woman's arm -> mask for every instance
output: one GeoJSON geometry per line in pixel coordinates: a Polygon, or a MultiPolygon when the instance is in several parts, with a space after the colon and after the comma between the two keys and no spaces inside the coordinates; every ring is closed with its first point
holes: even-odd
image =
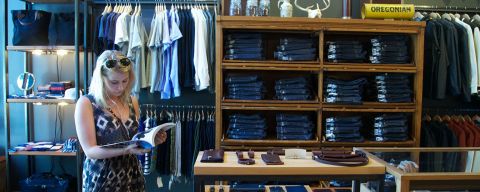
{"type": "Polygon", "coordinates": [[[127,148],[113,149],[102,148],[97,145],[96,138],[92,105],[88,98],[84,96],[77,101],[75,112],[75,122],[76,130],[79,141],[86,156],[92,159],[104,159],[129,154],[142,154],[144,150],[140,150],[133,146],[125,147],[127,148]]]}

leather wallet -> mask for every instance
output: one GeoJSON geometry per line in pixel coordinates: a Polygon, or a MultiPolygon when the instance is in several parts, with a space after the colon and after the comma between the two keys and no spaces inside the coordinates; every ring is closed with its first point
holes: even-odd
{"type": "Polygon", "coordinates": [[[238,163],[241,164],[247,165],[251,165],[255,164],[254,155],[254,151],[248,151],[248,157],[250,158],[244,158],[243,156],[243,152],[241,151],[237,151],[236,154],[238,158],[238,163]]]}
{"type": "Polygon", "coordinates": [[[367,165],[369,161],[368,157],[367,156],[364,152],[360,151],[356,151],[354,152],[350,151],[336,150],[324,150],[320,151],[314,151],[312,152],[313,156],[312,158],[316,161],[322,163],[333,165],[342,166],[360,166],[367,165]]]}
{"type": "Polygon", "coordinates": [[[206,150],[202,151],[204,152],[202,157],[201,162],[206,163],[223,163],[224,159],[224,150],[220,149],[211,149],[210,150],[206,150]]]}
{"type": "Polygon", "coordinates": [[[280,155],[275,154],[271,154],[267,153],[268,154],[262,154],[261,157],[264,162],[268,165],[282,165],[285,163],[283,162],[282,162],[279,156],[280,155]]]}

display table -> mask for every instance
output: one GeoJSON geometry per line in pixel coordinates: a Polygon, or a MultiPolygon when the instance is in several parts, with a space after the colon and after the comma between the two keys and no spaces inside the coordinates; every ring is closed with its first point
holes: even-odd
{"type": "Polygon", "coordinates": [[[405,192],[413,190],[480,190],[480,148],[356,148],[356,150],[363,150],[372,159],[376,159],[386,166],[387,173],[395,176],[396,192],[405,192]],[[407,172],[396,167],[397,163],[405,160],[412,161],[416,163],[419,167],[412,172],[407,172]]]}
{"type": "MultiPolygon", "coordinates": [[[[195,187],[195,191],[204,191],[204,184],[213,184],[214,181],[257,181],[261,182],[270,181],[301,181],[324,180],[338,179],[347,180],[354,180],[353,191],[359,191],[359,181],[375,180],[383,183],[385,170],[385,166],[376,159],[371,159],[368,165],[357,167],[348,167],[328,165],[313,161],[311,152],[307,153],[307,159],[285,159],[284,156],[279,156],[285,165],[266,165],[261,158],[261,154],[266,152],[255,152],[255,165],[246,165],[238,164],[235,152],[225,152],[224,163],[204,163],[200,162],[203,152],[199,152],[194,167],[195,187]]],[[[379,190],[383,192],[382,183],[379,190]]]]}

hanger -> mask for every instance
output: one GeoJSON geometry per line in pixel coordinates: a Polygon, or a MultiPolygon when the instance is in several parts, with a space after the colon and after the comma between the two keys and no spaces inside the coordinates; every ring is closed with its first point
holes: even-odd
{"type": "Polygon", "coordinates": [[[444,115],[442,118],[442,120],[447,122],[451,121],[451,119],[449,115],[444,115]]]}
{"type": "Polygon", "coordinates": [[[468,122],[473,122],[472,118],[468,115],[464,115],[465,120],[468,122]]]}
{"type": "Polygon", "coordinates": [[[435,115],[433,118],[433,120],[440,122],[442,122],[443,121],[441,117],[439,115],[435,115]]]}
{"type": "Polygon", "coordinates": [[[451,16],[447,13],[444,13],[441,18],[445,19],[449,21],[453,21],[452,20],[451,16]]]}
{"type": "Polygon", "coordinates": [[[462,17],[462,21],[466,20],[470,21],[468,20],[471,20],[470,16],[467,14],[463,14],[462,17]]]}

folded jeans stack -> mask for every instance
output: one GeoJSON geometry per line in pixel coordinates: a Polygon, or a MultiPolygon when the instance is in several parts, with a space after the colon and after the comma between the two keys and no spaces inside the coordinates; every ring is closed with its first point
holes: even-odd
{"type": "Polygon", "coordinates": [[[276,50],[274,53],[274,57],[276,60],[289,61],[301,61],[316,60],[317,52],[316,44],[314,39],[310,38],[281,38],[278,45],[276,50]]]}
{"type": "Polygon", "coordinates": [[[365,138],[361,135],[360,130],[363,126],[362,120],[360,116],[349,116],[347,117],[332,117],[326,118],[325,128],[326,126],[325,134],[326,140],[332,142],[363,142],[365,138]]]}
{"type": "Polygon", "coordinates": [[[276,99],[283,100],[309,100],[313,98],[310,84],[306,77],[299,77],[297,78],[293,78],[277,80],[275,83],[275,87],[276,99]]]}
{"type": "Polygon", "coordinates": [[[243,114],[234,114],[229,116],[229,127],[227,131],[228,138],[233,139],[264,139],[266,136],[266,123],[265,118],[258,114],[249,115],[243,114]]]}
{"type": "Polygon", "coordinates": [[[262,34],[252,33],[237,33],[235,34],[230,34],[226,36],[224,44],[225,50],[225,59],[230,60],[264,60],[265,58],[263,52],[263,43],[262,34]]]}
{"type": "Polygon", "coordinates": [[[231,99],[248,100],[259,100],[264,99],[266,90],[263,82],[258,75],[247,75],[229,74],[225,80],[225,84],[227,84],[228,88],[228,93],[227,98],[231,99]]]}
{"type": "Polygon", "coordinates": [[[375,117],[374,122],[374,128],[373,133],[375,141],[405,141],[409,139],[408,132],[409,130],[407,116],[403,114],[383,114],[383,115],[375,117]]]}
{"type": "Polygon", "coordinates": [[[312,137],[312,132],[314,125],[308,115],[288,114],[277,114],[276,117],[277,126],[276,124],[277,135],[277,139],[282,140],[310,140],[312,137]]]}
{"type": "Polygon", "coordinates": [[[364,48],[361,42],[357,41],[338,40],[340,41],[327,41],[326,43],[328,52],[327,56],[327,60],[330,62],[341,63],[341,62],[352,63],[360,63],[365,61],[366,59],[367,53],[364,48]]]}
{"type": "Polygon", "coordinates": [[[325,102],[330,103],[358,104],[362,104],[363,87],[367,82],[367,78],[361,78],[350,81],[346,81],[329,78],[327,78],[324,84],[325,102]]]}
{"type": "Polygon", "coordinates": [[[378,36],[371,39],[372,49],[372,54],[370,57],[370,62],[376,64],[386,63],[393,64],[406,64],[410,62],[410,56],[408,48],[408,43],[410,39],[408,36],[402,35],[388,35],[384,36],[378,36]]]}
{"type": "Polygon", "coordinates": [[[411,89],[409,76],[400,74],[385,74],[383,75],[376,75],[375,79],[377,87],[377,98],[379,102],[391,102],[389,103],[396,102],[412,102],[412,98],[413,90],[411,89]]]}

